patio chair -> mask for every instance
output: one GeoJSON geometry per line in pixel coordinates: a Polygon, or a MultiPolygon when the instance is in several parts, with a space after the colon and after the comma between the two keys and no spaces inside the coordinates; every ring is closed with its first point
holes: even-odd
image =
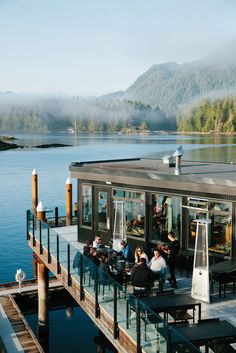
{"type": "Polygon", "coordinates": [[[222,291],[223,289],[224,297],[226,296],[226,290],[227,284],[233,283],[233,293],[235,293],[236,274],[236,273],[235,269],[234,271],[221,273],[213,273],[212,276],[212,294],[214,290],[213,285],[214,282],[218,282],[219,286],[219,297],[221,297],[222,291]]]}

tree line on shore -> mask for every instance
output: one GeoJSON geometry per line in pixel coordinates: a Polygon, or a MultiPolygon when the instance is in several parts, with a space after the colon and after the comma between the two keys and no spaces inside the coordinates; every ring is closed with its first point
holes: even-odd
{"type": "Polygon", "coordinates": [[[216,133],[232,133],[236,132],[236,96],[229,97],[219,98],[215,100],[206,99],[202,101],[197,105],[180,114],[177,118],[177,127],[178,131],[183,132],[201,132],[205,133],[209,132],[216,133]]]}

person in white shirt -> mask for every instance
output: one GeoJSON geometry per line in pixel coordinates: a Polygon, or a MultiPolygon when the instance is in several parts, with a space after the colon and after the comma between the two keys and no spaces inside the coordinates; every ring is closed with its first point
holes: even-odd
{"type": "Polygon", "coordinates": [[[96,235],[95,238],[94,242],[93,240],[92,248],[96,248],[98,250],[102,250],[100,249],[104,247],[102,243],[102,239],[100,235],[96,235]]]}
{"type": "Polygon", "coordinates": [[[148,266],[153,272],[156,279],[162,279],[165,277],[167,266],[165,259],[161,256],[161,254],[160,250],[156,249],[154,251],[154,255],[148,264],[148,266]]]}

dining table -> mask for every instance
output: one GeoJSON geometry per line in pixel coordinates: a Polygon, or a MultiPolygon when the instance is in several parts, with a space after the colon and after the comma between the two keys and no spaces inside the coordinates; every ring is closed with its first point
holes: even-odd
{"type": "Polygon", "coordinates": [[[205,350],[207,353],[209,348],[213,349],[213,351],[219,351],[216,349],[221,347],[221,349],[225,348],[230,344],[236,342],[236,327],[226,320],[212,319],[208,319],[192,324],[179,324],[174,326],[170,328],[170,333],[168,336],[166,328],[159,328],[160,333],[165,337],[169,339],[171,344],[175,346],[183,344],[185,340],[191,343],[197,347],[205,346],[205,350]]]}
{"type": "Polygon", "coordinates": [[[164,320],[168,322],[168,317],[169,313],[178,312],[182,311],[187,312],[188,310],[192,310],[192,318],[195,323],[195,313],[196,307],[198,310],[198,320],[201,320],[201,302],[193,298],[189,294],[181,293],[176,294],[171,292],[171,294],[167,293],[168,294],[154,296],[146,297],[140,299],[141,305],[143,304],[157,314],[162,313],[164,314],[164,320]]]}

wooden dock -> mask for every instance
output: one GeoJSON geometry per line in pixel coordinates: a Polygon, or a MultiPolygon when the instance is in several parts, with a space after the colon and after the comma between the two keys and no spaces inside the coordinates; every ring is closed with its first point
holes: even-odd
{"type": "Polygon", "coordinates": [[[0,352],[13,353],[44,353],[44,352],[39,343],[32,330],[23,316],[14,299],[11,295],[2,295],[0,298],[0,332],[1,336],[0,345],[0,352]]]}

